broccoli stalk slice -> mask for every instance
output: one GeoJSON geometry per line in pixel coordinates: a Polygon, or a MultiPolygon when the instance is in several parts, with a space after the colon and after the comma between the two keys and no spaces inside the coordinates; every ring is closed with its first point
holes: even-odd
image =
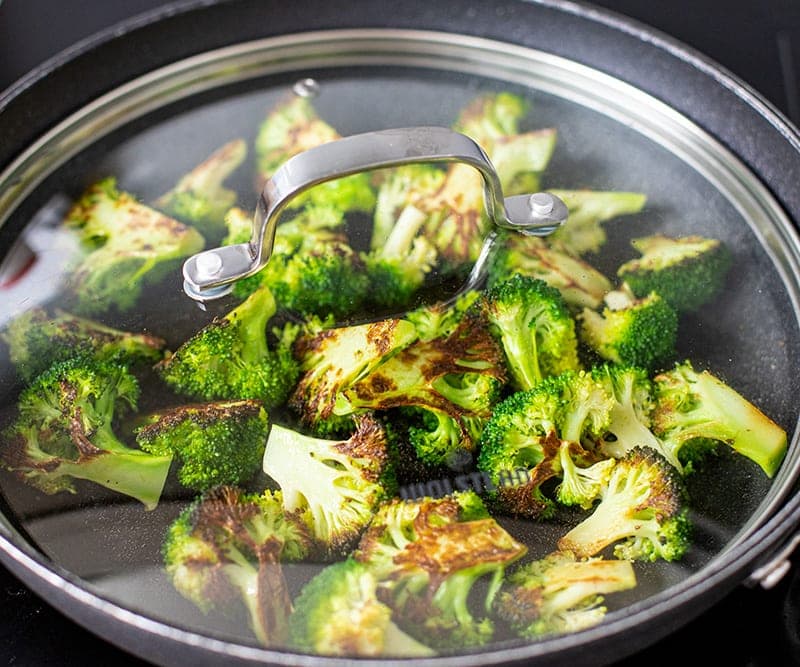
{"type": "Polygon", "coordinates": [[[177,218],[194,224],[205,235],[217,236],[223,231],[225,214],[236,203],[237,195],[235,191],[224,187],[224,182],[244,161],[247,151],[247,143],[242,139],[237,139],[222,146],[180,179],[174,187],[162,195],[154,202],[154,206],[177,218]]]}
{"type": "Polygon", "coordinates": [[[559,549],[572,552],[579,558],[594,556],[608,546],[617,542],[615,553],[618,557],[634,560],[656,560],[660,558],[668,561],[680,559],[688,547],[690,526],[683,502],[685,492],[677,472],[661,455],[649,448],[637,447],[615,465],[601,493],[601,501],[590,515],[558,540],[559,549]]]}
{"type": "Polygon", "coordinates": [[[356,432],[346,441],[328,440],[305,435],[278,425],[273,425],[267,443],[263,461],[263,469],[282,489],[284,509],[288,512],[302,511],[309,513],[313,534],[330,554],[343,553],[351,546],[368,523],[376,507],[387,493],[383,475],[388,471],[385,431],[374,419],[365,416],[357,420],[356,432]]]}
{"type": "Polygon", "coordinates": [[[588,252],[597,252],[606,243],[606,233],[601,223],[623,216],[635,214],[641,211],[646,203],[647,197],[642,193],[631,192],[576,190],[563,190],[556,189],[548,191],[563,200],[568,210],[568,221],[547,239],[550,244],[576,256],[580,256],[588,252]]]}
{"type": "Polygon", "coordinates": [[[788,447],[786,431],[775,423],[753,404],[731,387],[708,371],[696,372],[688,361],[655,377],[657,403],[653,418],[654,430],[675,458],[679,458],[683,447],[694,439],[710,439],[724,442],[735,451],[758,464],[768,477],[773,478],[784,458],[788,447]]]}

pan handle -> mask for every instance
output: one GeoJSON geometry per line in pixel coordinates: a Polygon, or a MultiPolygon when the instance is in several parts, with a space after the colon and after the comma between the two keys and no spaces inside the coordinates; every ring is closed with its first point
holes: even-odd
{"type": "Polygon", "coordinates": [[[187,294],[196,300],[205,301],[223,296],[229,292],[234,282],[254,274],[266,265],[272,252],[277,221],[291,200],[316,185],[360,172],[421,162],[442,163],[463,163],[476,168],[484,179],[484,203],[488,216],[497,226],[530,235],[544,236],[554,231],[567,219],[567,208],[560,199],[548,193],[503,197],[502,188],[496,172],[485,152],[476,142],[465,135],[443,127],[413,127],[378,131],[355,135],[324,144],[294,156],[281,166],[267,182],[258,201],[250,242],[211,249],[192,256],[183,265],[184,288],[187,294]]]}

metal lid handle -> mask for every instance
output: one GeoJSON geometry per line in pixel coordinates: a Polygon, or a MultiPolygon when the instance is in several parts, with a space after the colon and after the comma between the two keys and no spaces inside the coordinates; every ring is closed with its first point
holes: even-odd
{"type": "Polygon", "coordinates": [[[321,183],[365,171],[422,162],[445,163],[461,162],[474,167],[482,175],[484,184],[484,204],[489,218],[499,227],[516,230],[529,235],[546,235],[553,232],[567,218],[567,209],[562,201],[549,193],[503,197],[501,184],[493,166],[484,151],[476,142],[465,135],[444,127],[412,127],[371,132],[352,136],[324,144],[294,156],[281,166],[267,182],[259,199],[254,221],[253,233],[249,242],[206,250],[189,258],[183,265],[184,289],[194,299],[205,301],[228,294],[234,282],[258,272],[270,259],[278,219],[291,200],[305,191],[321,183]]]}

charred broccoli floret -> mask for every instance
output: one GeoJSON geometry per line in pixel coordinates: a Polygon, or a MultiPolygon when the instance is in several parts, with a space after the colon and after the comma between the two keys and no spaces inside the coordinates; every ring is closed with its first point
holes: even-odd
{"type": "Polygon", "coordinates": [[[701,306],[713,299],[722,287],[732,262],[730,251],[722,241],[695,235],[673,238],[662,235],[654,235],[635,239],[631,243],[643,256],[620,265],[617,273],[620,279],[625,282],[633,293],[640,298],[644,297],[655,291],[679,313],[695,311],[701,306]]]}
{"type": "Polygon", "coordinates": [[[393,616],[403,630],[436,649],[446,650],[483,645],[492,638],[494,627],[488,614],[507,567],[526,553],[526,547],[515,540],[490,516],[479,497],[473,492],[459,492],[439,499],[393,500],[382,504],[359,544],[354,556],[378,579],[378,595],[393,611],[393,616]],[[487,588],[480,591],[480,605],[485,616],[476,619],[477,599],[473,611],[468,603],[471,594],[477,593],[476,582],[487,577],[487,588]]]}
{"type": "Polygon", "coordinates": [[[240,400],[179,406],[148,415],[145,424],[137,430],[137,442],[142,449],[155,455],[174,456],[179,461],[178,478],[183,486],[198,491],[204,491],[223,484],[244,484],[261,468],[268,428],[268,417],[260,402],[255,400],[240,400]]]}
{"type": "Polygon", "coordinates": [[[75,492],[74,479],[86,480],[139,500],[148,509],[153,509],[159,501],[172,461],[171,455],[154,455],[126,446],[113,431],[114,420],[137,405],[139,394],[138,380],[124,366],[114,361],[97,361],[87,357],[74,357],[49,368],[22,391],[18,401],[18,417],[5,433],[7,442],[2,452],[2,464],[26,482],[49,494],[65,491],[75,492]]]}
{"type": "Polygon", "coordinates": [[[596,625],[602,621],[607,611],[603,597],[609,594],[634,588],[637,582],[633,566],[629,561],[593,559],[578,561],[570,552],[555,552],[543,558],[520,567],[509,576],[505,587],[495,601],[496,613],[503,619],[522,637],[536,639],[546,635],[576,632],[596,625]]]}
{"type": "Polygon", "coordinates": [[[89,319],[80,317],[56,308],[52,317],[45,309],[37,307],[26,311],[11,321],[0,337],[8,346],[10,359],[21,378],[28,382],[55,363],[74,357],[88,355],[100,360],[111,360],[126,364],[154,363],[162,357],[166,341],[153,335],[119,330],[89,319]]]}
{"type": "Polygon", "coordinates": [[[653,561],[660,559],[671,561],[681,559],[690,544],[691,526],[685,501],[685,489],[678,471],[654,450],[648,447],[635,447],[622,459],[617,461],[601,494],[601,499],[591,515],[569,531],[558,542],[559,549],[573,552],[579,559],[593,556],[614,543],[614,555],[619,559],[653,561]]]}
{"type": "Polygon", "coordinates": [[[308,515],[311,531],[328,556],[341,556],[351,548],[369,522],[379,503],[393,491],[394,481],[388,461],[386,434],[379,422],[367,415],[357,418],[355,432],[349,439],[341,441],[323,439],[303,434],[278,425],[273,425],[268,438],[262,468],[279,486],[283,495],[283,505],[287,512],[302,512],[308,515]]]}
{"type": "MultiPolygon", "coordinates": [[[[582,441],[591,442],[605,432],[608,425],[614,398],[586,372],[567,372],[544,380],[533,389],[512,394],[495,408],[481,435],[478,468],[488,473],[496,489],[496,499],[502,511],[534,519],[546,518],[554,512],[553,501],[542,492],[541,485],[549,479],[564,475],[560,458],[567,455],[571,463],[584,469],[597,461],[590,452],[582,447],[582,441]]],[[[568,486],[572,481],[570,475],[577,474],[569,465],[566,471],[568,486]]],[[[569,502],[570,497],[565,487],[563,498],[569,502]]],[[[576,504],[582,504],[586,501],[582,497],[576,504]]]]}
{"type": "Polygon", "coordinates": [[[708,371],[696,371],[690,362],[686,361],[655,377],[656,406],[653,415],[653,430],[678,459],[683,458],[684,449],[689,449],[697,439],[724,442],[735,451],[757,463],[769,477],[774,477],[787,451],[787,435],[785,431],[729,385],[708,371]]]}
{"type": "Polygon", "coordinates": [[[247,610],[251,629],[258,641],[267,646],[284,646],[288,639],[292,601],[281,563],[305,559],[310,553],[311,539],[304,521],[298,515],[283,512],[280,492],[246,493],[236,487],[222,486],[208,492],[184,510],[168,529],[162,549],[165,568],[176,590],[204,612],[231,612],[240,604],[247,610]]]}
{"type": "Polygon", "coordinates": [[[501,345],[505,354],[506,363],[514,386],[520,389],[530,389],[547,377],[579,368],[575,323],[559,291],[540,280],[520,275],[516,275],[509,280],[498,284],[486,292],[479,304],[484,315],[490,325],[490,330],[501,345]]]}
{"type": "Polygon", "coordinates": [[[225,230],[224,221],[227,211],[235,205],[237,200],[237,192],[225,187],[224,182],[243,162],[247,153],[247,143],[242,139],[237,139],[222,146],[180,179],[174,187],[165,193],[154,202],[155,206],[178,219],[194,225],[207,238],[219,239],[225,230]]]}
{"type": "Polygon", "coordinates": [[[334,408],[340,393],[367,375],[387,358],[415,340],[416,334],[414,325],[404,320],[390,319],[372,323],[323,330],[315,334],[299,336],[294,348],[295,356],[299,359],[302,374],[289,400],[289,405],[299,416],[304,425],[312,428],[334,417],[334,408]]]}
{"type": "Polygon", "coordinates": [[[266,325],[276,311],[275,301],[268,287],[262,287],[226,315],[215,319],[185,342],[174,352],[156,365],[156,369],[164,381],[176,392],[201,400],[231,399],[260,399],[267,409],[283,403],[293,388],[299,373],[298,366],[292,355],[290,338],[296,330],[289,327],[284,327],[284,334],[273,344],[268,344],[266,325]]]}
{"type": "Polygon", "coordinates": [[[503,233],[498,240],[498,247],[489,267],[488,286],[492,287],[511,278],[517,273],[542,280],[559,291],[567,304],[574,308],[596,308],[600,306],[604,297],[612,288],[610,281],[601,273],[584,260],[549,245],[541,238],[515,233],[503,233]]]}
{"type": "Polygon", "coordinates": [[[560,198],[568,207],[568,219],[548,239],[548,243],[569,253],[578,256],[591,252],[597,253],[606,242],[606,234],[603,223],[621,216],[634,214],[640,212],[646,203],[646,194],[631,192],[576,190],[549,190],[552,194],[560,198]]]}
{"type": "Polygon", "coordinates": [[[112,307],[125,312],[134,306],[145,284],[160,279],[178,260],[201,250],[205,242],[200,233],[136,201],[131,195],[118,191],[114,178],[108,178],[90,187],[68,212],[64,224],[78,233],[85,252],[69,279],[69,288],[76,299],[74,309],[84,316],[103,312],[112,307]]]}
{"type": "Polygon", "coordinates": [[[606,305],[601,313],[585,308],[581,314],[578,332],[581,340],[601,358],[617,363],[641,367],[651,371],[659,370],[675,358],[678,329],[678,315],[665,299],[653,292],[642,298],[634,297],[624,289],[608,293],[605,299],[606,305]]]}
{"type": "Polygon", "coordinates": [[[405,313],[404,319],[413,323],[419,340],[425,342],[437,338],[450,336],[464,320],[465,315],[469,314],[473,305],[481,296],[481,291],[473,289],[463,292],[451,301],[439,301],[429,305],[422,306],[412,311],[405,313]]]}
{"type": "Polygon", "coordinates": [[[350,657],[387,657],[406,658],[434,656],[434,651],[405,633],[392,621],[390,608],[378,598],[378,580],[365,565],[349,557],[348,559],[328,566],[305,585],[294,602],[295,609],[290,619],[290,639],[293,647],[320,655],[332,655],[350,657]]]}

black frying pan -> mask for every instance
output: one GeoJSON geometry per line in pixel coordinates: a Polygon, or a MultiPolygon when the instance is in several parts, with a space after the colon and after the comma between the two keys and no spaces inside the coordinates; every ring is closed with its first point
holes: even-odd
{"type": "MultiPolygon", "coordinates": [[[[439,3],[435,10],[412,3],[393,10],[391,26],[481,36],[540,49],[599,69],[661,99],[697,123],[739,157],[767,187],[789,217],[797,220],[798,203],[790,175],[797,160],[795,133],[754,96],[706,62],[689,55],[670,43],[652,42],[632,27],[572,6],[509,2],[478,8],[467,17],[457,3],[439,3]]],[[[283,13],[260,3],[231,2],[205,7],[188,5],[185,10],[160,16],[69,60],[26,89],[12,90],[0,103],[3,122],[0,126],[0,165],[5,165],[58,120],[105,91],[151,69],[206,50],[259,37],[324,28],[385,27],[385,11],[374,3],[349,4],[350,13],[311,2],[283,13]],[[191,34],[193,39],[174,40],[170,36],[191,34]],[[74,86],[77,72],[86,86],[74,86]],[[141,54],[141,58],[122,57],[131,53],[141,54]],[[111,72],[108,62],[120,63],[111,72]],[[294,17],[304,16],[301,26],[294,17]]],[[[698,614],[743,581],[794,532],[798,519],[798,499],[786,488],[787,499],[763,512],[750,536],[704,570],[704,580],[674,586],[669,597],[636,610],[636,614],[582,637],[579,644],[567,638],[493,655],[460,658],[458,662],[514,661],[537,657],[546,662],[553,659],[597,663],[619,658],[651,643],[698,614]]],[[[78,590],[70,586],[71,574],[54,580],[45,562],[14,538],[5,545],[9,567],[66,613],[134,651],[162,663],[192,654],[196,662],[213,662],[217,650],[231,655],[231,647],[172,632],[90,598],[77,600],[78,590]]],[[[793,428],[795,387],[788,380],[780,407],[782,420],[793,428]]],[[[7,244],[18,230],[10,223],[3,230],[7,244]]],[[[272,656],[275,661],[292,661],[292,657],[272,656]]],[[[797,364],[790,345],[789,364],[797,364]]]]}

